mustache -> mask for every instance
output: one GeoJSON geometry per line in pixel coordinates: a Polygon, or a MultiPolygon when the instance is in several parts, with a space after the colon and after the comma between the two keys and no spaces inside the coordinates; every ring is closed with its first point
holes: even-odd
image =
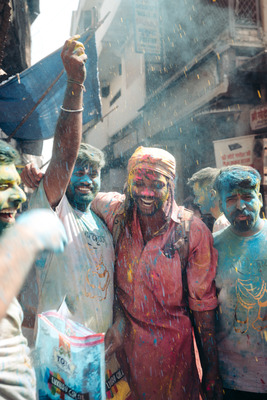
{"type": "Polygon", "coordinates": [[[249,211],[245,210],[241,211],[237,210],[233,215],[234,219],[239,217],[240,216],[251,217],[251,213],[249,211]]]}

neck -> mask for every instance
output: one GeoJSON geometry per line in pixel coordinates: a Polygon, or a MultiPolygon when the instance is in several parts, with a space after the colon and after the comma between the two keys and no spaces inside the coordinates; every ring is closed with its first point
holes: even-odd
{"type": "Polygon", "coordinates": [[[86,205],[82,205],[80,204],[75,207],[78,211],[86,213],[87,212],[90,210],[91,203],[90,203],[86,205]]]}
{"type": "Polygon", "coordinates": [[[69,202],[72,208],[81,212],[85,212],[84,213],[89,211],[90,210],[91,202],[89,203],[78,204],[74,202],[75,203],[69,202]]]}
{"type": "Polygon", "coordinates": [[[151,216],[141,215],[143,214],[138,213],[138,216],[143,237],[145,243],[151,239],[163,226],[166,222],[166,218],[164,212],[161,210],[155,214],[151,216]]]}
{"type": "Polygon", "coordinates": [[[215,219],[218,219],[219,217],[222,213],[220,209],[219,204],[215,204],[213,208],[210,209],[210,211],[212,215],[215,219]]]}

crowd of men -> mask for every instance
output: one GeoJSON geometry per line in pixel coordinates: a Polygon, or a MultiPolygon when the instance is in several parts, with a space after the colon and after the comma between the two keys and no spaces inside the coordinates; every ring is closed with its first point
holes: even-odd
{"type": "Polygon", "coordinates": [[[27,342],[22,333],[22,309],[15,298],[35,258],[33,282],[25,281],[30,295],[22,297],[23,309],[32,316],[36,330],[37,314],[64,306],[68,317],[97,332],[105,332],[106,360],[107,377],[115,376],[123,379],[108,380],[106,397],[129,400],[171,400],[226,399],[264,399],[267,393],[266,358],[267,282],[265,237],[267,228],[266,221],[259,217],[262,204],[259,173],[251,167],[235,166],[219,170],[209,168],[198,172],[188,181],[195,194],[195,201],[204,213],[212,213],[216,220],[214,236],[201,220],[175,201],[176,160],[168,151],[157,148],[138,147],[129,159],[124,193],[100,193],[101,171],[105,163],[103,152],[82,142],[82,117],[83,83],[86,77],[84,65],[86,58],[83,46],[74,40],[68,40],[63,47],[62,58],[68,78],[66,92],[55,134],[52,157],[45,175],[32,164],[27,164],[21,175],[24,184],[35,190],[30,203],[30,211],[20,217],[14,227],[6,229],[15,222],[15,212],[26,196],[19,187],[20,178],[15,168],[15,158],[6,159],[1,155],[12,151],[6,143],[0,145],[0,199],[1,257],[6,257],[8,272],[2,271],[0,339],[0,394],[2,399],[36,399],[34,370],[28,357],[27,342]],[[198,356],[201,363],[201,372],[197,365],[198,356]],[[38,301],[32,305],[32,294],[38,301]]]}

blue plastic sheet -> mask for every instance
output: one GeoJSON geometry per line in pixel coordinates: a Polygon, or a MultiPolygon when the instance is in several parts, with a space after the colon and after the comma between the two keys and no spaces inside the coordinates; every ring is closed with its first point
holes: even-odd
{"type": "MultiPolygon", "coordinates": [[[[23,72],[0,85],[0,127],[6,135],[10,136],[19,125],[25,116],[29,114],[37,102],[64,69],[60,55],[62,49],[59,49],[23,72]]],[[[13,137],[14,139],[27,140],[43,140],[48,139],[54,136],[55,129],[61,106],[63,101],[67,78],[65,70],[64,73],[29,117],[25,123],[21,126],[13,137]]],[[[83,124],[93,121],[98,121],[101,117],[101,105],[99,91],[99,85],[95,36],[89,31],[81,36],[80,40],[85,46],[85,51],[88,57],[86,62],[87,76],[84,84],[86,89],[84,96],[84,103],[83,124]],[[85,41],[92,36],[88,42],[85,41]]]]}

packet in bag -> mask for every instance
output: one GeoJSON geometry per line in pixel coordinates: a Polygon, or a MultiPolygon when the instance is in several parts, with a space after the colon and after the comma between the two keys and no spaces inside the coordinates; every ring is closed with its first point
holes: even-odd
{"type": "Polygon", "coordinates": [[[104,334],[101,333],[97,334],[80,324],[69,319],[62,317],[57,311],[50,311],[38,315],[38,325],[35,354],[34,356],[39,400],[69,400],[73,399],[82,400],[105,400],[105,375],[104,352],[104,334]]]}

